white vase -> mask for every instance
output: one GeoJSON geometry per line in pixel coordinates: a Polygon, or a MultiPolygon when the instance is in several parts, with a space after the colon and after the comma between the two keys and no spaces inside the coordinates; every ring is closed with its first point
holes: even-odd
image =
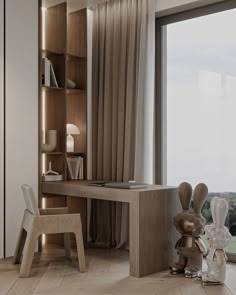
{"type": "Polygon", "coordinates": [[[47,130],[46,133],[46,143],[42,143],[42,152],[51,152],[55,150],[57,145],[57,130],[47,130]]]}

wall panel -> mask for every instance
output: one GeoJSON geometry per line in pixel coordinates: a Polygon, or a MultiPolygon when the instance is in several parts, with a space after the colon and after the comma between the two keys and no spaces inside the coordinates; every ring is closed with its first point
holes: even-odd
{"type": "Polygon", "coordinates": [[[0,0],[0,258],[3,258],[4,252],[4,200],[3,202],[4,196],[4,0],[0,0]]]}
{"type": "Polygon", "coordinates": [[[38,192],[38,0],[23,0],[19,1],[13,0],[7,0],[6,3],[6,256],[11,256],[13,255],[20,226],[25,206],[21,190],[21,184],[25,183],[29,184],[33,187],[35,192],[38,192]]]}

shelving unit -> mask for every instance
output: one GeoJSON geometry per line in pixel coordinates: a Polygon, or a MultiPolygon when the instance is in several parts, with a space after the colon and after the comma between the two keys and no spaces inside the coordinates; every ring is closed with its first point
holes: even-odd
{"type": "MultiPolygon", "coordinates": [[[[83,155],[84,159],[84,177],[86,174],[87,138],[87,9],[76,11],[68,14],[67,23],[67,52],[66,59],[67,79],[70,79],[76,83],[76,89],[67,89],[67,123],[73,124],[80,128],[80,134],[74,136],[74,153],[67,153],[67,157],[83,155]]],[[[85,199],[67,196],[67,205],[71,213],[75,213],[80,212],[82,220],[84,241],[86,240],[87,234],[87,200],[85,199]]]]}
{"type": "MultiPolygon", "coordinates": [[[[66,157],[84,155],[84,176],[86,176],[87,134],[87,10],[85,9],[67,14],[67,3],[62,3],[42,10],[41,24],[40,33],[42,46],[39,51],[39,65],[43,58],[48,58],[53,66],[58,84],[58,87],[52,87],[41,85],[42,69],[40,69],[39,76],[40,81],[39,108],[39,202],[41,207],[53,207],[68,206],[71,213],[80,212],[83,224],[84,238],[86,238],[87,210],[87,200],[68,196],[48,198],[42,195],[41,189],[42,175],[47,169],[50,161],[52,164],[52,169],[63,175],[64,180],[69,180],[66,157]],[[57,145],[55,150],[51,152],[43,152],[40,144],[46,141],[42,133],[47,130],[57,130],[57,145]],[[73,153],[67,153],[66,148],[66,124],[75,124],[80,130],[80,135],[73,135],[75,148],[73,153]],[[67,89],[67,78],[76,83],[76,88],[72,89],[67,89]]],[[[62,235],[47,235],[46,239],[46,243],[63,243],[63,239],[62,235]]]]}

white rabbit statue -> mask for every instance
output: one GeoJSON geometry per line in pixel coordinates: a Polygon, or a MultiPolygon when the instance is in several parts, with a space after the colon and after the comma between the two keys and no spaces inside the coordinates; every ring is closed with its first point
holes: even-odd
{"type": "Polygon", "coordinates": [[[203,285],[219,285],[224,283],[226,274],[226,262],[227,258],[223,248],[229,245],[231,238],[228,228],[224,226],[225,221],[228,211],[228,203],[223,199],[216,197],[212,199],[210,206],[213,220],[212,224],[205,226],[205,235],[208,242],[210,246],[208,254],[206,259],[208,268],[207,272],[201,272],[200,275],[203,285]]]}

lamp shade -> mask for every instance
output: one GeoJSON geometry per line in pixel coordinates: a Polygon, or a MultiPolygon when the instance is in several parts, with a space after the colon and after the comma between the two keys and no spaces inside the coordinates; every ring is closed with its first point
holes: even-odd
{"type": "Polygon", "coordinates": [[[74,134],[75,135],[80,134],[80,130],[79,129],[76,125],[72,124],[68,124],[66,125],[67,129],[67,134],[74,134]]]}

